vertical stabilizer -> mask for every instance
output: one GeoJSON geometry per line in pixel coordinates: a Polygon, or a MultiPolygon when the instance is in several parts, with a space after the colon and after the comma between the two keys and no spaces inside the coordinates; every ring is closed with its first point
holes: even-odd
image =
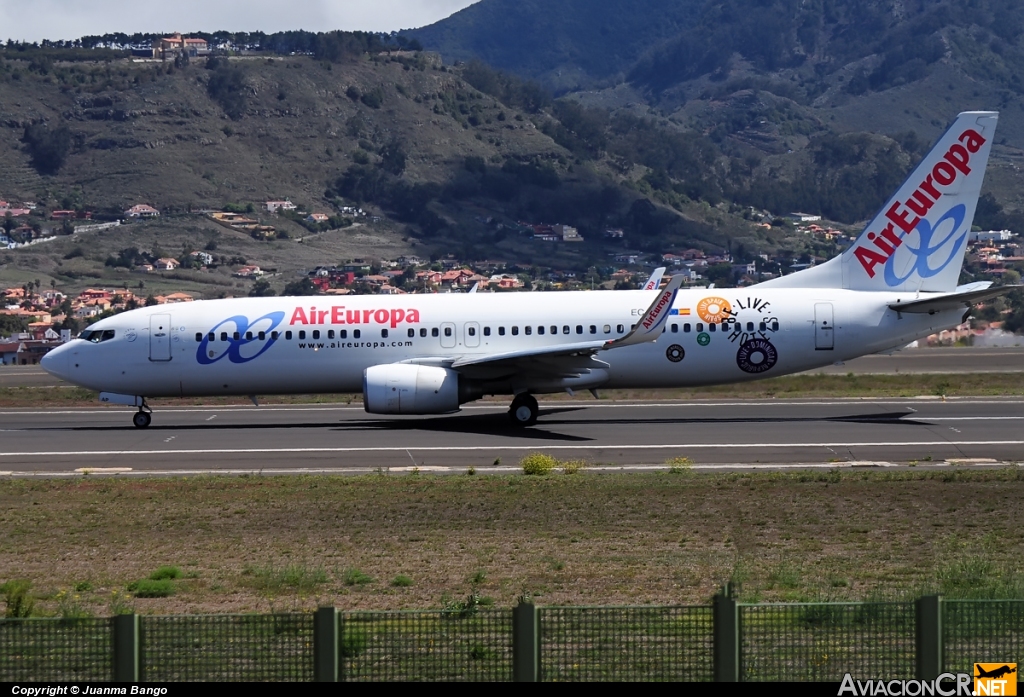
{"type": "Polygon", "coordinates": [[[956,289],[980,192],[998,118],[997,112],[963,112],[913,171],[896,193],[870,222],[851,247],[838,258],[818,267],[770,281],[764,285],[794,287],[839,287],[855,290],[926,292],[949,292],[956,289]]]}

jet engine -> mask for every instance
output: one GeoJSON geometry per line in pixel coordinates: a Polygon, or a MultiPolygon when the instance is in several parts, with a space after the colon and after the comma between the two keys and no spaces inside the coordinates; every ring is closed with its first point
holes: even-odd
{"type": "Polygon", "coordinates": [[[364,369],[364,407],[366,412],[377,414],[438,414],[458,411],[460,403],[459,375],[456,371],[439,367],[410,364],[381,364],[364,369]]]}

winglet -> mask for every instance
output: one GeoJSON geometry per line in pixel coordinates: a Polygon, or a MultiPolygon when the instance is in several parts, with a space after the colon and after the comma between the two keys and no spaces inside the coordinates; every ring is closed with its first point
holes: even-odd
{"type": "Polygon", "coordinates": [[[611,349],[653,341],[662,333],[662,329],[669,316],[673,303],[683,281],[683,275],[679,274],[670,278],[666,286],[662,289],[646,311],[631,331],[621,338],[606,342],[603,349],[611,349]]]}
{"type": "Polygon", "coordinates": [[[657,267],[652,273],[648,280],[645,284],[643,290],[658,290],[659,287],[666,270],[666,267],[657,267]]]}

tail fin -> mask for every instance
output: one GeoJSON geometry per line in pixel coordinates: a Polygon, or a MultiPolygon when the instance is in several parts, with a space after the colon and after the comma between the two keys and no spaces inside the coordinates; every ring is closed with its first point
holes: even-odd
{"type": "Polygon", "coordinates": [[[771,281],[765,285],[800,287],[840,287],[854,290],[948,292],[956,289],[981,188],[998,117],[997,112],[962,112],[894,195],[871,221],[850,248],[839,257],[819,267],[771,281]]]}

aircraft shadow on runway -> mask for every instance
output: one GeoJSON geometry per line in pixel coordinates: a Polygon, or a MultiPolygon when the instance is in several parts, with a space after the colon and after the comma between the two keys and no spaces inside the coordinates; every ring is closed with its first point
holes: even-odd
{"type": "MultiPolygon", "coordinates": [[[[404,432],[419,431],[482,435],[541,441],[585,442],[597,440],[592,437],[560,433],[553,429],[585,425],[653,425],[676,426],[711,424],[754,424],[765,423],[794,424],[835,423],[928,426],[927,419],[904,411],[822,417],[817,416],[797,417],[688,417],[565,419],[557,416],[577,411],[585,411],[587,407],[566,407],[540,410],[541,420],[531,428],[519,428],[509,423],[505,413],[465,414],[419,419],[367,419],[333,422],[221,424],[207,424],[151,426],[149,431],[200,431],[328,429],[340,432],[404,432]]],[[[76,431],[137,431],[133,426],[90,426],[70,429],[76,431]]],[[[63,429],[42,428],[33,430],[67,430],[63,429]]]]}

